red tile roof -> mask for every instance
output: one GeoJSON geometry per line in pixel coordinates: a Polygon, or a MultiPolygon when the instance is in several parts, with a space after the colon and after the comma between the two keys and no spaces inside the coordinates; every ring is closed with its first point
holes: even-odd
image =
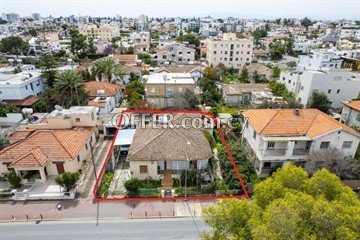
{"type": "Polygon", "coordinates": [[[243,112],[244,117],[248,118],[249,123],[253,126],[256,132],[265,135],[307,136],[313,138],[338,130],[343,130],[358,136],[359,134],[351,128],[343,124],[324,113],[316,109],[303,109],[299,110],[299,115],[295,114],[294,109],[254,109],[243,112]]]}
{"type": "Polygon", "coordinates": [[[88,93],[89,91],[89,96],[92,98],[97,97],[100,95],[96,92],[99,90],[104,90],[105,92],[105,96],[108,97],[112,97],[116,95],[120,90],[121,89],[121,85],[109,83],[109,82],[92,81],[85,83],[85,89],[88,93]]]}
{"type": "Polygon", "coordinates": [[[360,111],[360,100],[352,100],[350,101],[344,101],[343,104],[349,107],[358,111],[360,111]]]}

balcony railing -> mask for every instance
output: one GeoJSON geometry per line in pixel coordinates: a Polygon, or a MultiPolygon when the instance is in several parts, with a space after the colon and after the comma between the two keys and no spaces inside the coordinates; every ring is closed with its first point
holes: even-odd
{"type": "MultiPolygon", "coordinates": [[[[286,154],[286,149],[266,149],[263,155],[266,156],[285,156],[286,154]]],[[[293,149],[292,157],[293,156],[297,156],[308,155],[309,153],[309,149],[293,149]]]]}

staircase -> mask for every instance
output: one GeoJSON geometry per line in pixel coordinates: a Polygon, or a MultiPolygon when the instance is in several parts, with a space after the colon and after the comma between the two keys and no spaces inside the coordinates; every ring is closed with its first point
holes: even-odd
{"type": "Polygon", "coordinates": [[[172,172],[172,170],[164,170],[164,176],[162,180],[162,189],[172,189],[173,185],[172,172]]]}

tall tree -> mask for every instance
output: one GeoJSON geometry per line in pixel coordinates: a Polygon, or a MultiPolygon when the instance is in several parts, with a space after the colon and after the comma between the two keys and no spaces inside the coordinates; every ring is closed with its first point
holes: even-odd
{"type": "Polygon", "coordinates": [[[110,82],[115,78],[121,77],[122,75],[122,70],[121,65],[117,63],[114,59],[115,58],[107,57],[106,58],[100,59],[92,63],[91,69],[92,75],[96,76],[100,81],[103,80],[110,82]]]}
{"type": "Polygon", "coordinates": [[[41,70],[41,77],[44,81],[47,86],[51,88],[53,87],[53,84],[55,80],[56,74],[56,69],[58,66],[58,64],[55,58],[52,54],[47,53],[43,53],[39,58],[38,66],[41,70]]]}
{"type": "Polygon", "coordinates": [[[23,41],[20,37],[15,36],[12,36],[8,37],[1,39],[0,44],[0,52],[6,53],[9,54],[13,54],[17,55],[26,54],[29,50],[29,45],[28,43],[23,41]]]}
{"type": "Polygon", "coordinates": [[[75,105],[80,106],[87,103],[88,97],[85,91],[85,84],[80,73],[71,70],[67,70],[58,74],[57,74],[54,85],[54,87],[57,92],[60,105],[64,105],[65,107],[69,107],[75,105]]]}
{"type": "Polygon", "coordinates": [[[310,100],[307,107],[310,108],[315,108],[325,113],[328,113],[331,107],[331,103],[327,97],[325,93],[319,92],[313,92],[311,96],[310,100]]]}
{"type": "Polygon", "coordinates": [[[244,83],[248,83],[249,81],[249,74],[247,68],[244,66],[240,74],[240,81],[244,83]]]}

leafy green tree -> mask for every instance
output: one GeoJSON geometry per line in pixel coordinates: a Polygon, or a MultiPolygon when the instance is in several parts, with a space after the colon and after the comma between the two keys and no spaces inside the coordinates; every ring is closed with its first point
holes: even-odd
{"type": "Polygon", "coordinates": [[[70,31],[71,40],[70,49],[73,54],[77,54],[79,58],[85,58],[87,55],[88,45],[86,41],[87,37],[81,34],[80,34],[78,30],[74,28],[73,27],[70,31]]]}
{"type": "Polygon", "coordinates": [[[60,175],[59,175],[55,178],[55,182],[59,185],[65,188],[65,191],[68,192],[76,187],[76,184],[79,179],[79,173],[77,172],[71,173],[73,172],[67,172],[60,175]]]}
{"type": "Polygon", "coordinates": [[[267,31],[265,29],[261,29],[257,28],[252,34],[252,35],[254,39],[255,44],[260,44],[260,39],[266,37],[267,35],[267,31]]]}
{"type": "Polygon", "coordinates": [[[137,108],[144,103],[145,88],[142,82],[138,80],[135,80],[130,82],[125,85],[125,94],[127,95],[127,99],[129,104],[129,107],[133,109],[136,108],[137,108]]]}
{"type": "Polygon", "coordinates": [[[285,98],[286,99],[293,97],[293,94],[291,92],[287,91],[285,84],[280,83],[274,80],[269,82],[269,87],[272,93],[276,96],[281,96],[285,98]]]}
{"type": "Polygon", "coordinates": [[[56,69],[58,66],[58,64],[53,54],[45,53],[40,55],[38,63],[38,66],[41,70],[41,77],[44,81],[44,82],[48,87],[52,88],[55,80],[56,74],[57,73],[56,69]]]}
{"type": "Polygon", "coordinates": [[[246,83],[250,82],[249,81],[249,75],[248,71],[246,67],[243,67],[243,68],[240,74],[240,81],[246,83]]]}
{"type": "Polygon", "coordinates": [[[310,100],[307,107],[310,108],[315,108],[325,113],[328,113],[331,107],[331,103],[327,97],[325,93],[319,92],[313,92],[311,96],[310,100]]]}
{"type": "Polygon", "coordinates": [[[33,37],[36,37],[38,34],[36,30],[37,29],[31,29],[27,32],[33,37]]]}
{"type": "Polygon", "coordinates": [[[198,97],[194,94],[194,92],[189,89],[185,89],[185,91],[183,95],[182,96],[183,99],[185,104],[184,104],[183,108],[184,107],[187,109],[197,109],[198,104],[199,106],[199,101],[198,97]]]}
{"type": "Polygon", "coordinates": [[[255,83],[259,83],[262,82],[261,78],[257,71],[256,70],[253,74],[252,78],[255,83]]]}
{"type": "Polygon", "coordinates": [[[202,235],[203,239],[268,239],[273,240],[284,239],[304,240],[309,239],[357,239],[360,233],[360,201],[355,193],[348,187],[342,184],[339,178],[325,169],[318,171],[311,177],[300,167],[290,164],[285,167],[277,170],[275,174],[255,186],[253,200],[244,199],[240,200],[234,199],[221,201],[203,210],[203,217],[206,223],[212,228],[212,232],[202,235]]]}
{"type": "Polygon", "coordinates": [[[88,100],[88,96],[85,91],[85,84],[80,73],[69,70],[65,71],[57,74],[54,85],[54,89],[55,89],[58,95],[58,100],[61,105],[68,107],[76,105],[80,106],[86,104],[88,100]]]}
{"type": "Polygon", "coordinates": [[[8,37],[1,39],[0,44],[0,52],[6,53],[9,54],[21,55],[26,54],[29,50],[29,45],[28,43],[23,41],[20,37],[15,36],[11,36],[9,37],[8,37]]]}
{"type": "Polygon", "coordinates": [[[201,46],[200,45],[200,40],[196,35],[192,34],[186,34],[178,36],[176,40],[182,42],[189,42],[189,44],[193,44],[197,47],[201,46]]]}
{"type": "Polygon", "coordinates": [[[306,29],[307,31],[308,29],[308,28],[312,23],[312,22],[309,18],[305,17],[305,18],[301,20],[301,25],[305,27],[306,29]]]}

